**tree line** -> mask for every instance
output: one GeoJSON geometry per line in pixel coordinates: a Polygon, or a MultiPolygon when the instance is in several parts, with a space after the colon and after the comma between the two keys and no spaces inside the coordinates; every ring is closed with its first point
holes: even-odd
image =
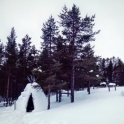
{"type": "Polygon", "coordinates": [[[5,46],[1,41],[0,48],[0,76],[1,74],[0,83],[0,95],[4,97],[7,104],[11,104],[10,102],[18,98],[18,97],[28,82],[27,78],[31,75],[35,77],[36,80],[40,85],[48,97],[48,109],[50,109],[50,93],[56,93],[56,101],[58,101],[58,98],[61,93],[62,89],[66,90],[70,96],[71,102],[74,102],[74,90],[82,90],[86,87],[89,95],[90,93],[90,86],[99,86],[100,81],[113,82],[120,86],[124,86],[124,81],[123,77],[124,73],[124,63],[118,58],[113,57],[105,59],[94,55],[94,47],[90,45],[90,41],[95,41],[95,35],[99,34],[100,30],[96,31],[93,31],[95,15],[91,16],[86,15],[83,19],[82,17],[79,8],[74,4],[71,9],[64,6],[59,16],[60,21],[55,21],[54,17],[51,15],[45,23],[43,23],[43,27],[41,29],[42,33],[41,34],[41,39],[43,40],[41,43],[41,49],[39,50],[36,49],[35,45],[31,45],[31,38],[29,35],[25,35],[20,44],[15,43],[17,38],[14,26],[11,30],[10,34],[7,38],[7,42],[5,46]]]}

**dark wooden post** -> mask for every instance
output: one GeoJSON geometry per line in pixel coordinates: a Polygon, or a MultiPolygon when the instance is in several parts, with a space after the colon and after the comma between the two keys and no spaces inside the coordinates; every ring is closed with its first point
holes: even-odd
{"type": "Polygon", "coordinates": [[[56,102],[58,102],[58,89],[56,92],[56,102]]]}
{"type": "Polygon", "coordinates": [[[69,90],[67,90],[67,95],[69,98],[69,90]]]}
{"type": "Polygon", "coordinates": [[[88,94],[90,94],[90,80],[89,80],[87,88],[88,94]]]}
{"type": "Polygon", "coordinates": [[[59,102],[61,102],[61,90],[59,90],[59,102]]]}
{"type": "Polygon", "coordinates": [[[110,93],[110,87],[108,83],[108,89],[110,93]]]}

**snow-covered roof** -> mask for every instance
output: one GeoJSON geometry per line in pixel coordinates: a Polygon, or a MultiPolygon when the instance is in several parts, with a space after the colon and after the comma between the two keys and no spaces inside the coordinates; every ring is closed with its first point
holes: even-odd
{"type": "Polygon", "coordinates": [[[41,87],[35,82],[31,83],[33,84],[29,83],[27,84],[23,92],[21,92],[21,94],[18,99],[16,103],[16,110],[22,111],[26,112],[26,110],[29,98],[32,93],[33,102],[34,106],[34,110],[32,111],[39,111],[46,110],[47,108],[47,99],[44,93],[41,88],[34,88],[35,86],[38,87],[36,86],[41,87]]]}
{"type": "Polygon", "coordinates": [[[100,85],[106,85],[106,82],[101,82],[100,85]]]}
{"type": "Polygon", "coordinates": [[[107,85],[111,86],[115,86],[117,84],[113,83],[110,83],[107,85]]]}

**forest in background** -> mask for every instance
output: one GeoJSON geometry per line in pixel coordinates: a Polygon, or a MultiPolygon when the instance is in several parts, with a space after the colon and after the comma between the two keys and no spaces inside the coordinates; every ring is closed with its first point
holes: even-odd
{"type": "Polygon", "coordinates": [[[51,92],[56,94],[58,102],[58,96],[63,88],[70,93],[71,102],[74,102],[74,90],[83,90],[85,87],[90,95],[90,87],[99,86],[100,82],[103,81],[109,83],[111,82],[116,83],[117,86],[124,86],[124,65],[123,61],[119,58],[112,57],[110,58],[103,58],[99,56],[94,55],[94,46],[89,45],[91,41],[95,42],[95,35],[98,35],[100,32],[100,30],[96,31],[92,30],[95,24],[95,15],[89,16],[86,15],[83,19],[81,16],[79,8],[74,4],[71,9],[64,6],[59,16],[60,21],[55,21],[54,17],[51,15],[48,19],[43,25],[41,29],[41,38],[43,42],[41,42],[41,50],[36,49],[35,45],[32,45],[31,37],[27,33],[22,39],[22,43],[21,41],[18,45],[16,41],[17,36],[14,27],[12,28],[10,33],[7,37],[7,42],[4,46],[1,41],[0,46],[0,96],[2,96],[9,105],[11,101],[16,100],[25,87],[29,82],[28,78],[34,77],[35,79],[40,85],[45,93],[48,97],[48,109],[50,109],[50,96],[51,92]]]}

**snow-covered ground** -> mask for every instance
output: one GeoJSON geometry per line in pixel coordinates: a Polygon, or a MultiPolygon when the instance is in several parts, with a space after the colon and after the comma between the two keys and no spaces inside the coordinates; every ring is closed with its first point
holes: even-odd
{"type": "Polygon", "coordinates": [[[0,124],[124,124],[124,91],[124,87],[117,87],[117,88],[116,92],[113,87],[109,93],[107,88],[96,88],[91,90],[91,94],[89,96],[86,91],[87,90],[81,91],[79,91],[75,92],[75,101],[74,103],[70,103],[70,98],[65,95],[63,95],[61,103],[56,103],[55,100],[55,96],[51,96],[51,108],[52,109],[39,112],[26,113],[24,112],[17,111],[13,111],[13,107],[9,108],[0,107],[0,124]]]}

